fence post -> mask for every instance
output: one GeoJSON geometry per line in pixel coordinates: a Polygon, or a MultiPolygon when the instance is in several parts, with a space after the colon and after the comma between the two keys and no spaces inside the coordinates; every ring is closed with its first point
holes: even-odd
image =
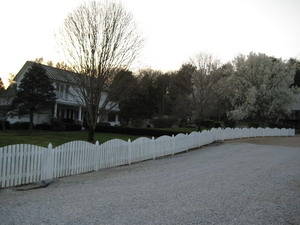
{"type": "Polygon", "coordinates": [[[98,171],[100,167],[100,156],[99,145],[99,141],[96,141],[94,151],[94,171],[98,171]]]}
{"type": "Polygon", "coordinates": [[[41,180],[43,181],[50,182],[52,179],[53,181],[53,157],[53,148],[51,143],[49,143],[48,148],[45,150],[42,165],[41,164],[42,168],[41,180]]]}
{"type": "Polygon", "coordinates": [[[197,147],[198,149],[201,145],[201,141],[200,136],[201,138],[201,133],[199,130],[197,133],[197,147]]]}
{"type": "Polygon", "coordinates": [[[171,141],[172,155],[173,157],[174,153],[175,143],[174,144],[175,140],[174,134],[173,133],[171,141]]]}
{"type": "Polygon", "coordinates": [[[132,140],[128,139],[128,163],[130,166],[132,159],[132,155],[131,157],[132,151],[131,141],[132,140]]]}
{"type": "Polygon", "coordinates": [[[155,161],[156,156],[155,151],[155,141],[154,137],[152,137],[151,146],[151,150],[153,154],[153,158],[155,161]]]}
{"type": "Polygon", "coordinates": [[[190,139],[188,133],[185,134],[187,140],[187,144],[188,142],[186,151],[187,153],[190,148],[190,139]]]}

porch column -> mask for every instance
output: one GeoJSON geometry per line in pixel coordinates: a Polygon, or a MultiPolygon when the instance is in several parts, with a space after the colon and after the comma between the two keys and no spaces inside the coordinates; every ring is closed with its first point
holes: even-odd
{"type": "Polygon", "coordinates": [[[57,103],[55,103],[54,108],[54,114],[53,116],[56,120],[57,116],[57,103]]]}
{"type": "Polygon", "coordinates": [[[68,118],[67,117],[67,109],[64,109],[64,119],[68,118]]]}
{"type": "Polygon", "coordinates": [[[115,116],[115,121],[118,125],[119,121],[119,115],[117,113],[115,116]]]}
{"type": "Polygon", "coordinates": [[[78,117],[78,121],[82,121],[82,118],[81,120],[82,116],[82,107],[79,107],[78,117]]]}

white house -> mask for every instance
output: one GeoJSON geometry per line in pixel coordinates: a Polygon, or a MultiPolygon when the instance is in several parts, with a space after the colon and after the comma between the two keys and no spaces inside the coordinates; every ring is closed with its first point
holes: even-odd
{"type": "MultiPolygon", "coordinates": [[[[76,73],[69,71],[52,67],[50,66],[39,64],[44,68],[56,91],[56,99],[54,104],[52,108],[46,109],[34,115],[34,124],[50,123],[53,119],[64,120],[68,120],[77,123],[82,124],[84,119],[84,105],[78,95],[74,89],[74,84],[70,83],[70,79],[71,81],[73,76],[79,76],[76,73]]],[[[118,114],[119,110],[119,104],[116,102],[109,102],[106,107],[106,111],[104,117],[101,122],[107,122],[113,125],[120,125],[118,114]]],[[[27,71],[35,62],[27,61],[15,77],[14,79],[15,87],[9,87],[12,88],[17,88],[24,76],[27,71]]],[[[29,122],[29,115],[24,116],[17,116],[11,117],[7,120],[11,123],[20,122],[29,122]]],[[[109,89],[101,93],[101,97],[100,108],[107,97],[109,89]]]]}

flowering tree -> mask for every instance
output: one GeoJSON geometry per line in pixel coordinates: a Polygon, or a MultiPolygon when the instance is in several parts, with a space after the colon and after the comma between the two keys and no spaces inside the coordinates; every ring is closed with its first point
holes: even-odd
{"type": "Polygon", "coordinates": [[[285,115],[289,114],[291,104],[295,99],[295,88],[290,88],[294,81],[295,67],[290,63],[276,58],[270,57],[264,54],[259,54],[251,53],[247,56],[241,55],[236,57],[233,61],[234,72],[231,77],[231,86],[235,94],[232,96],[231,101],[233,108],[229,113],[230,117],[236,120],[248,119],[257,122],[263,123],[269,120],[277,119],[285,115]]]}

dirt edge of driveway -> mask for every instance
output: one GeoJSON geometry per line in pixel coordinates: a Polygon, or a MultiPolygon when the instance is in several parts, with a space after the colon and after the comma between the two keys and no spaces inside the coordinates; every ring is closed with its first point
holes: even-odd
{"type": "Polygon", "coordinates": [[[227,140],[223,142],[225,143],[246,143],[262,145],[272,145],[276,146],[293,147],[300,147],[300,136],[298,133],[297,135],[290,137],[262,137],[246,138],[231,140],[227,140]]]}

